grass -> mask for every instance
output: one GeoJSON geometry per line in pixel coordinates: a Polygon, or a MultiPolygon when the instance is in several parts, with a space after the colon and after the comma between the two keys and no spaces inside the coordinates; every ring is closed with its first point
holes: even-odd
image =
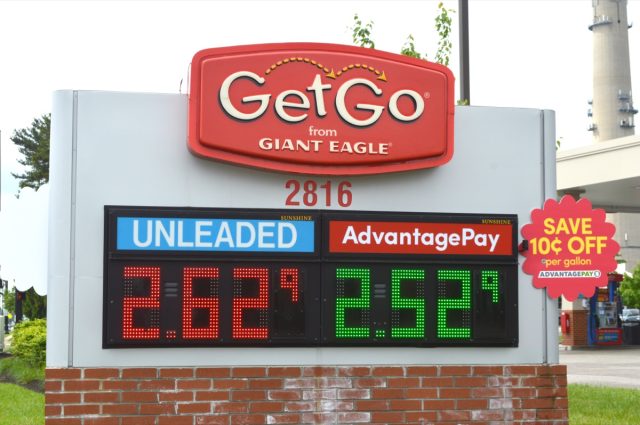
{"type": "Polygon", "coordinates": [[[44,424],[44,395],[23,388],[17,385],[8,383],[0,383],[0,425],[40,425],[44,424]]]}
{"type": "Polygon", "coordinates": [[[634,389],[613,388],[574,384],[570,384],[568,388],[569,400],[569,411],[570,425],[638,425],[640,421],[639,409],[640,403],[640,390],[634,389]]]}
{"type": "Polygon", "coordinates": [[[37,387],[38,385],[42,386],[45,377],[44,366],[40,367],[35,367],[20,358],[14,357],[8,357],[0,360],[0,377],[4,376],[11,381],[22,385],[33,384],[37,387]]]}

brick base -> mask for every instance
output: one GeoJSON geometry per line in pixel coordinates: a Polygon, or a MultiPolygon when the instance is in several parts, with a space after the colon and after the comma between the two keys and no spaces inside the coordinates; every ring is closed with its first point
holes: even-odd
{"type": "Polygon", "coordinates": [[[529,424],[568,425],[568,411],[566,365],[457,366],[375,366],[162,368],[47,368],[45,390],[46,425],[184,425],[233,424],[351,424],[356,423],[401,424],[529,424]]]}

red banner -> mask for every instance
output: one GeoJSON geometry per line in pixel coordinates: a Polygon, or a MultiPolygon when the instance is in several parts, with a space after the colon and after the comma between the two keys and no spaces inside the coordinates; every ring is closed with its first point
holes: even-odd
{"type": "Polygon", "coordinates": [[[484,255],[488,256],[513,255],[512,224],[450,223],[399,222],[332,221],[329,226],[330,236],[329,253],[363,253],[441,255],[484,255]]]}

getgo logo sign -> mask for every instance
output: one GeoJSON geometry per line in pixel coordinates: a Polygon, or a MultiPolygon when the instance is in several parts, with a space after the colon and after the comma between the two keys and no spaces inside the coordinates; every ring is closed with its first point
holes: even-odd
{"type": "MultiPolygon", "coordinates": [[[[271,94],[263,94],[243,97],[241,103],[257,102],[259,106],[251,113],[243,113],[231,102],[230,93],[231,85],[241,78],[247,78],[262,86],[266,80],[253,72],[240,71],[231,75],[223,82],[220,92],[220,102],[224,110],[231,116],[240,120],[251,121],[261,117],[269,105],[271,94]]],[[[357,127],[365,127],[373,124],[378,121],[384,109],[384,106],[360,103],[355,108],[371,112],[366,119],[359,119],[350,113],[347,107],[345,98],[348,91],[359,84],[366,87],[377,96],[381,96],[384,92],[374,83],[364,78],[356,78],[347,81],[338,88],[336,95],[335,104],[338,115],[346,122],[357,127]]],[[[398,120],[407,122],[414,121],[421,116],[424,110],[424,101],[418,93],[412,90],[399,90],[391,96],[388,108],[392,116],[398,120]],[[409,96],[414,101],[414,107],[410,116],[405,115],[399,110],[398,102],[401,95],[409,96]]],[[[299,90],[286,90],[277,95],[274,105],[275,112],[279,118],[290,123],[295,123],[303,121],[308,117],[308,112],[301,112],[293,116],[286,108],[310,111],[310,101],[306,94],[299,90]],[[287,97],[293,98],[294,102],[286,101],[287,97]]],[[[319,118],[328,115],[325,105],[324,92],[332,89],[332,84],[323,84],[320,74],[316,74],[313,83],[305,90],[312,93],[315,109],[319,118]]]]}
{"type": "Polygon", "coordinates": [[[363,48],[322,44],[291,43],[209,49],[197,53],[193,59],[189,113],[189,149],[199,156],[250,166],[294,173],[337,175],[371,174],[402,171],[438,166],[447,162],[453,154],[453,76],[446,67],[413,58],[363,48]]]}

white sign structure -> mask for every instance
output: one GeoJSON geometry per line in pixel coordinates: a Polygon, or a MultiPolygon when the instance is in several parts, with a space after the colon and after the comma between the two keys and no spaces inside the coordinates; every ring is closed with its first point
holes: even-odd
{"type": "MultiPolygon", "coordinates": [[[[555,197],[555,125],[552,111],[508,108],[458,107],[455,112],[455,151],[450,163],[431,169],[373,176],[325,177],[268,172],[194,157],[187,148],[187,95],[172,94],[146,94],[79,91],[62,91],[55,93],[52,120],[49,249],[49,282],[47,363],[48,367],[250,365],[415,364],[490,364],[557,363],[557,305],[542,291],[531,286],[531,277],[518,270],[518,305],[519,341],[516,347],[259,347],[103,348],[102,340],[105,237],[105,206],[196,208],[289,209],[288,202],[302,199],[306,182],[330,189],[316,192],[315,206],[310,197],[294,209],[325,210],[411,212],[453,214],[516,214],[520,226],[529,221],[530,211],[541,206],[546,198],[555,197]],[[336,188],[349,188],[349,202],[335,202],[336,188]],[[297,183],[300,193],[291,192],[297,183]]],[[[279,223],[255,225],[241,221],[219,225],[210,220],[190,221],[176,219],[172,221],[132,221],[131,245],[167,247],[174,250],[236,245],[258,250],[272,245],[293,250],[298,229],[279,223]],[[187,226],[193,226],[187,238],[187,226]]],[[[458,233],[422,234],[413,241],[417,244],[430,243],[435,247],[472,245],[490,253],[500,241],[498,235],[469,230],[458,233]]],[[[393,237],[373,228],[369,233],[354,230],[345,234],[346,243],[356,244],[372,238],[389,244],[393,237]]]]}

